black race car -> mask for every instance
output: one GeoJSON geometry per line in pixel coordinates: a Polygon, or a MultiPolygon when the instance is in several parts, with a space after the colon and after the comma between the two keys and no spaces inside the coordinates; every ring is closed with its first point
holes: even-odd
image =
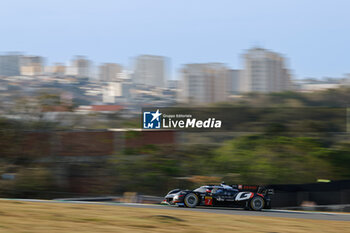
{"type": "Polygon", "coordinates": [[[184,190],[176,189],[172,190],[167,194],[162,202],[164,204],[182,206],[193,208],[197,206],[228,207],[240,207],[249,210],[258,210],[271,208],[271,197],[273,194],[273,190],[262,186],[248,185],[226,185],[224,182],[219,185],[210,185],[202,186],[196,189],[192,190],[184,190]]]}

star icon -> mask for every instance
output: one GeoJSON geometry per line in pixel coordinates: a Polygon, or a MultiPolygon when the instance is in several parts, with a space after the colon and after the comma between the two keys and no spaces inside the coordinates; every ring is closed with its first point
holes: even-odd
{"type": "Polygon", "coordinates": [[[159,113],[159,109],[158,108],[156,112],[151,114],[153,117],[151,121],[152,123],[156,118],[158,122],[159,120],[159,115],[160,117],[162,113],[159,113]]]}

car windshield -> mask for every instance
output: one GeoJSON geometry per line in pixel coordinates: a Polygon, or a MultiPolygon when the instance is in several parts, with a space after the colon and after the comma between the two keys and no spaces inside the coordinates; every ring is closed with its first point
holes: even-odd
{"type": "Polygon", "coordinates": [[[209,187],[206,186],[202,186],[198,188],[193,191],[196,192],[205,193],[207,188],[209,187]]]}

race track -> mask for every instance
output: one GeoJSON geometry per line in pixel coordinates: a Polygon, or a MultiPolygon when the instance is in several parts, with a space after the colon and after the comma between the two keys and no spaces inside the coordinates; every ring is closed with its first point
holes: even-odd
{"type": "Polygon", "coordinates": [[[213,208],[215,207],[208,208],[204,207],[190,208],[179,207],[162,205],[142,204],[132,203],[123,203],[101,202],[75,201],[62,201],[48,200],[26,199],[7,199],[3,198],[2,200],[12,200],[30,202],[54,203],[69,204],[78,204],[101,205],[118,206],[138,208],[147,208],[169,210],[195,211],[200,212],[222,214],[224,214],[254,216],[278,217],[287,218],[296,218],[307,219],[322,220],[345,221],[350,221],[350,214],[344,213],[321,212],[305,211],[300,211],[278,210],[275,209],[259,211],[249,211],[240,209],[232,208],[213,208]]]}

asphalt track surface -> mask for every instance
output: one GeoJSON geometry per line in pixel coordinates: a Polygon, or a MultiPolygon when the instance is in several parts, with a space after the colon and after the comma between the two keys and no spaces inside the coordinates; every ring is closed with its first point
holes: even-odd
{"type": "Polygon", "coordinates": [[[234,215],[253,216],[257,216],[289,218],[309,219],[318,220],[346,221],[350,221],[350,214],[344,213],[321,212],[309,211],[299,211],[279,210],[275,209],[258,211],[250,211],[234,208],[227,208],[203,207],[189,208],[172,206],[147,204],[127,203],[98,202],[80,201],[63,201],[49,200],[27,199],[7,199],[3,198],[2,200],[12,200],[30,202],[49,203],[72,204],[79,204],[100,205],[117,206],[139,208],[161,209],[164,210],[176,210],[202,212],[206,213],[227,214],[234,215]]]}

